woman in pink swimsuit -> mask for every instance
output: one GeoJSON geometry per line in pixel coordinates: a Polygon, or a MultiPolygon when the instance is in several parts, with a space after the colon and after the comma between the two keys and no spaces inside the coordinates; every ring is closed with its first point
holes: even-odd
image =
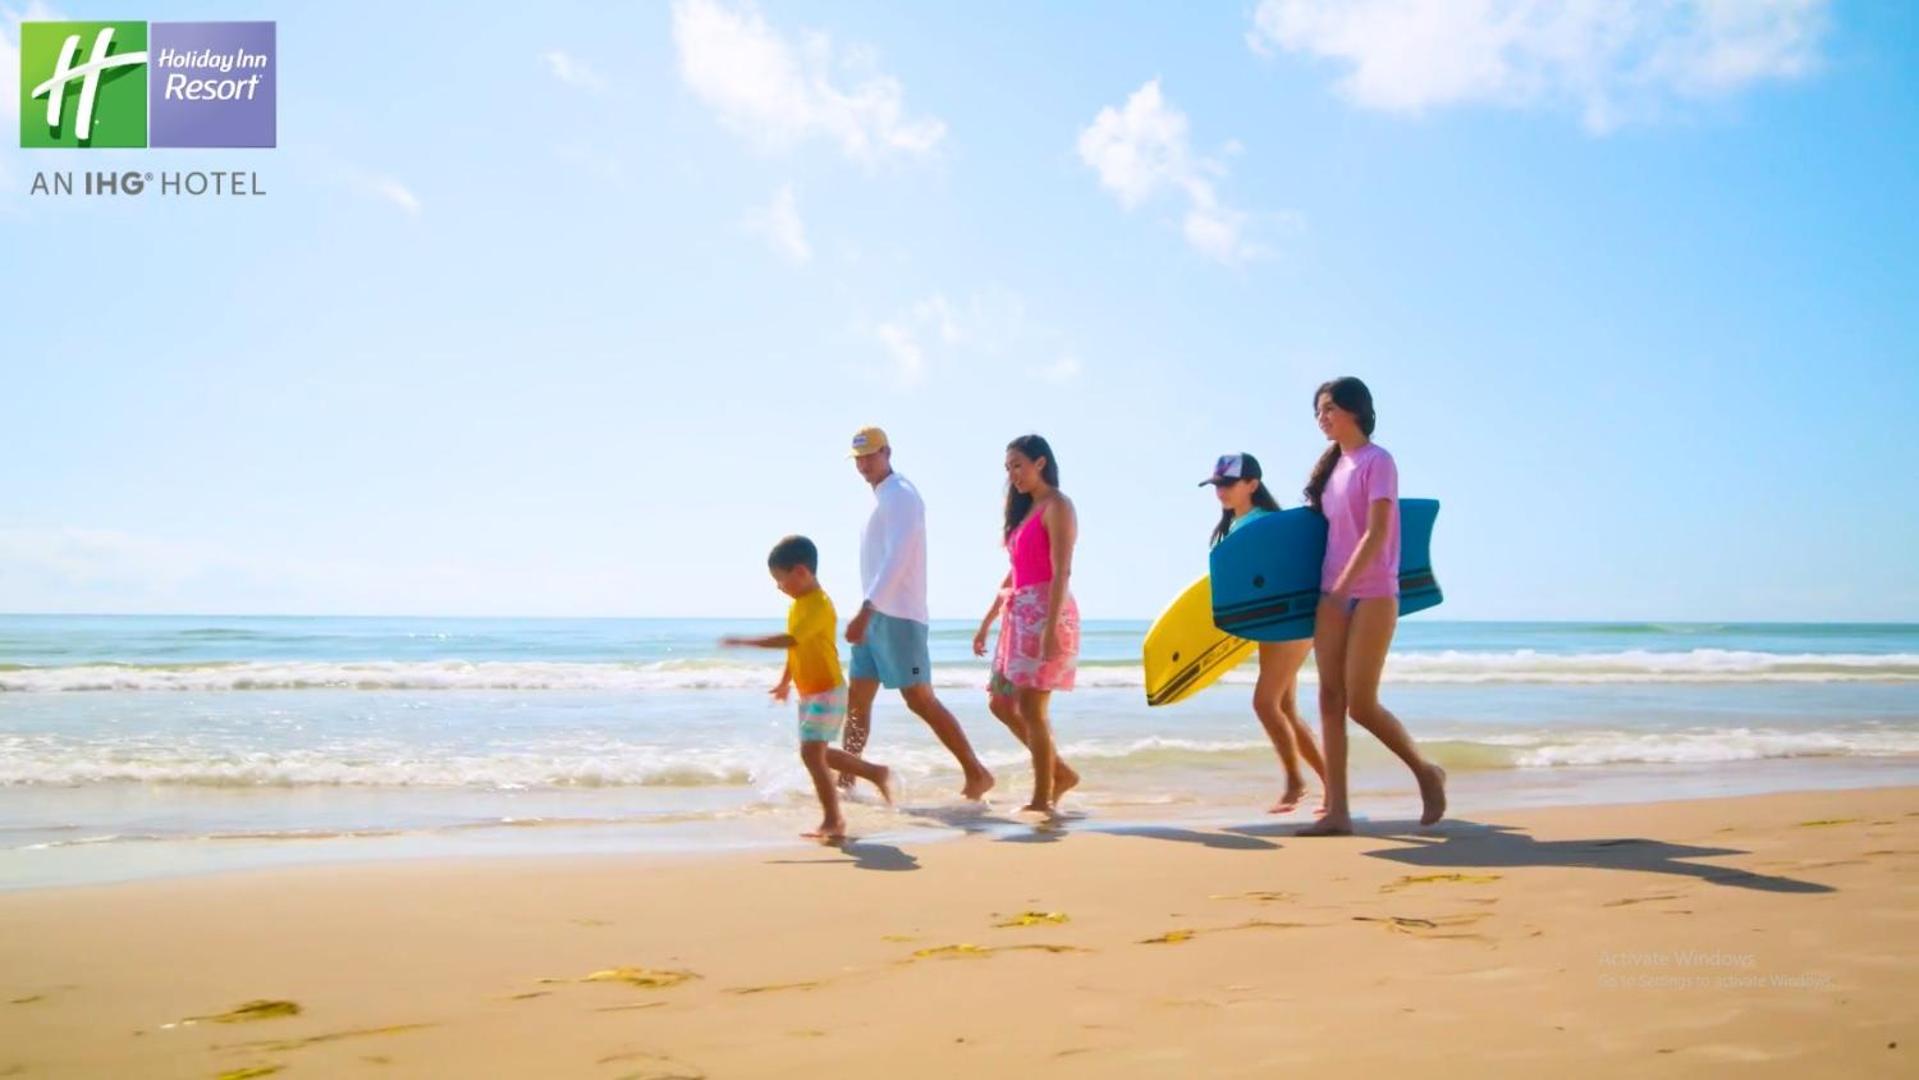
{"type": "Polygon", "coordinates": [[[1305,492],[1307,505],[1327,518],[1328,531],[1314,641],[1318,669],[1323,751],[1326,765],[1326,811],[1318,822],[1301,830],[1299,836],[1346,835],[1353,832],[1348,797],[1346,719],[1349,715],[1395,753],[1415,774],[1424,806],[1420,824],[1431,825],[1443,816],[1446,806],[1444,770],[1425,760],[1401,722],[1379,702],[1378,688],[1398,617],[1400,526],[1396,465],[1391,455],[1370,440],[1377,422],[1371,393],[1360,379],[1345,376],[1319,386],[1314,399],[1318,425],[1332,444],[1319,459],[1305,492]]]}
{"type": "Polygon", "coordinates": [[[1034,764],[1034,794],[1025,811],[1051,813],[1061,795],[1078,783],[1078,775],[1058,759],[1048,713],[1051,692],[1073,688],[1080,633],[1079,612],[1068,588],[1077,530],[1076,513],[1071,500],[1058,490],[1058,464],[1048,443],[1038,435],[1026,435],[1010,442],[1004,460],[1008,478],[1003,533],[1012,566],[974,641],[975,654],[984,655],[986,634],[995,616],[1004,609],[994,664],[994,713],[1029,747],[1034,764]]]}

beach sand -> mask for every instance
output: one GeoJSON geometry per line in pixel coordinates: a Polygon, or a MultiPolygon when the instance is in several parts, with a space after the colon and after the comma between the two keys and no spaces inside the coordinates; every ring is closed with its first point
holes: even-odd
{"type": "Polygon", "coordinates": [[[870,842],[688,857],[551,857],[314,867],[0,894],[0,1076],[313,1076],[1272,1076],[1327,1063],[1368,1076],[1411,1067],[1426,1075],[1913,1074],[1919,1026],[1919,789],[1899,788],[1489,814],[1427,830],[1379,822],[1354,839],[1294,840],[1290,823],[1219,829],[1173,824],[1119,830],[1095,822],[905,846],[870,842]],[[291,1002],[256,1020],[221,1017],[251,1002],[291,1002]]]}

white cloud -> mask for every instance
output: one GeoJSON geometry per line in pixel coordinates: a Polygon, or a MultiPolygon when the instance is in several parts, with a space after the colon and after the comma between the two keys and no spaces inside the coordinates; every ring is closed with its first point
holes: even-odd
{"type": "Polygon", "coordinates": [[[1728,94],[1763,80],[1798,78],[1816,69],[1830,0],[1292,0],[1261,0],[1248,43],[1261,54],[1281,49],[1341,61],[1350,69],[1338,84],[1342,93],[1361,107],[1410,112],[1456,104],[1488,104],[1509,107],[1559,105],[1577,108],[1587,129],[1604,133],[1632,119],[1655,114],[1668,97],[1699,98],[1728,94]]]}
{"type": "Polygon", "coordinates": [[[562,83],[581,89],[597,92],[606,89],[607,83],[604,77],[587,62],[558,49],[550,49],[541,53],[539,58],[544,62],[553,76],[562,83]]]}
{"type": "Polygon", "coordinates": [[[763,236],[775,252],[794,264],[804,264],[811,259],[812,252],[805,235],[804,223],[799,215],[795,195],[790,184],[779,189],[769,206],[749,211],[741,226],[748,233],[763,236]]]}
{"type": "Polygon", "coordinates": [[[806,31],[795,43],[776,30],[750,4],[734,10],[714,0],[675,0],[672,25],[683,80],[694,93],[716,111],[724,124],[769,150],[787,149],[815,136],[834,141],[849,158],[869,164],[891,155],[923,155],[932,151],[945,136],[946,125],[936,118],[907,116],[900,81],[876,70],[870,50],[858,47],[836,50],[827,34],[806,31]]]}
{"type": "Polygon", "coordinates": [[[390,177],[380,176],[364,178],[363,185],[367,192],[398,207],[411,216],[418,217],[422,211],[422,204],[416,195],[402,183],[390,177]]]}
{"type": "Polygon", "coordinates": [[[964,361],[971,368],[990,365],[1055,383],[1069,382],[1082,372],[1083,364],[1062,333],[1031,318],[1021,297],[1001,288],[988,288],[956,304],[943,293],[933,293],[883,321],[861,329],[876,342],[887,359],[889,372],[900,387],[912,388],[924,384],[940,370],[964,361]]]}
{"type": "Polygon", "coordinates": [[[299,149],[297,156],[310,164],[310,170],[321,182],[353,193],[364,198],[385,203],[397,208],[411,217],[420,217],[425,205],[415,192],[402,181],[390,175],[363,168],[352,160],[336,155],[329,147],[309,144],[299,149]]]}
{"type": "MultiPolygon", "coordinates": [[[[1121,108],[1105,107],[1079,135],[1077,146],[1080,159],[1098,174],[1100,182],[1127,210],[1134,210],[1166,192],[1184,197],[1187,207],[1181,230],[1189,243],[1206,256],[1231,265],[1262,253],[1245,238],[1248,215],[1221,202],[1213,181],[1228,174],[1224,163],[1195,154],[1190,146],[1188,116],[1165,100],[1156,78],[1136,90],[1121,108]]],[[[1238,152],[1238,142],[1227,143],[1228,152],[1238,152]]]]}
{"type": "Polygon", "coordinates": [[[959,343],[962,335],[950,304],[943,294],[935,294],[917,302],[893,318],[875,325],[872,332],[893,364],[894,375],[902,386],[915,386],[925,381],[928,373],[927,344],[942,346],[942,352],[959,343]]]}
{"type": "Polygon", "coordinates": [[[924,350],[917,339],[914,330],[904,322],[880,323],[874,330],[874,334],[893,363],[896,376],[901,385],[914,386],[924,381],[926,370],[926,360],[924,350]]]}

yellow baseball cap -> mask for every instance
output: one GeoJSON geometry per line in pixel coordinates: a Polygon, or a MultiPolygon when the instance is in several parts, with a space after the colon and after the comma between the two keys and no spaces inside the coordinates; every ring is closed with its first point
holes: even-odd
{"type": "Polygon", "coordinates": [[[886,434],[880,427],[864,427],[856,433],[851,442],[851,451],[848,456],[853,458],[864,457],[890,449],[890,445],[886,434]]]}

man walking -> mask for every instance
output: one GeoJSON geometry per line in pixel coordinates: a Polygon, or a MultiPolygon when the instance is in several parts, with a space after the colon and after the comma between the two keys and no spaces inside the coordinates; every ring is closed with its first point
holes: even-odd
{"type": "MultiPolygon", "coordinates": [[[[929,643],[924,505],[916,489],[891,467],[891,445],[882,429],[868,426],[853,436],[851,456],[860,474],[873,488],[877,503],[863,534],[860,559],[865,601],[846,627],[845,638],[853,646],[843,747],[849,754],[860,755],[869,734],[873,704],[881,687],[898,690],[908,708],[922,719],[954,757],[964,773],[962,797],[979,800],[994,784],[994,777],[979,761],[957,721],[936,696],[932,685],[929,643]]],[[[849,786],[854,778],[842,773],[841,784],[849,786]]]]}

